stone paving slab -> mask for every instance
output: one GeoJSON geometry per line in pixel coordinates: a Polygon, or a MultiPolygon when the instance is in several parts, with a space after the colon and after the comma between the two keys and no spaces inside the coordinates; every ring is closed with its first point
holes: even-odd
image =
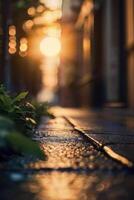
{"type": "Polygon", "coordinates": [[[108,119],[93,119],[88,116],[84,117],[78,117],[76,116],[71,118],[76,121],[78,126],[82,129],[86,131],[89,131],[95,133],[103,133],[120,134],[126,134],[126,132],[129,134],[134,135],[134,131],[131,125],[131,129],[130,126],[126,126],[129,124],[120,123],[123,122],[121,120],[119,124],[116,120],[116,123],[115,121],[111,121],[112,119],[110,121],[109,117],[108,119]]]}
{"type": "Polygon", "coordinates": [[[126,144],[122,144],[118,143],[120,144],[109,144],[108,147],[110,147],[112,150],[125,157],[132,161],[134,164],[134,144],[130,144],[124,143],[126,144]]]}
{"type": "Polygon", "coordinates": [[[67,120],[66,120],[62,117],[57,117],[57,118],[49,120],[50,119],[42,118],[42,120],[40,126],[39,126],[37,131],[47,131],[51,130],[56,131],[56,130],[61,131],[59,130],[64,131],[73,131],[74,129],[72,125],[67,122],[67,120]]]}
{"type": "Polygon", "coordinates": [[[126,132],[127,132],[127,136],[134,136],[134,131],[130,130],[132,131],[128,130],[130,131],[125,131],[125,129],[122,130],[118,129],[118,131],[113,129],[114,130],[112,130],[108,128],[102,127],[104,128],[99,128],[89,129],[85,129],[81,128],[88,134],[98,134],[109,135],[113,136],[114,135],[126,136],[126,132]]]}
{"type": "Polygon", "coordinates": [[[101,143],[101,144],[105,145],[112,144],[110,143],[115,144],[120,144],[118,143],[127,144],[134,144],[134,136],[123,135],[119,135],[113,134],[115,135],[107,134],[89,134],[89,136],[90,136],[101,143]]]}
{"type": "Polygon", "coordinates": [[[125,156],[126,159],[130,160],[130,163],[134,161],[134,154],[132,153],[134,149],[132,144],[134,143],[134,113],[124,109],[125,110],[120,110],[116,109],[112,110],[101,110],[95,111],[91,110],[69,109],[64,109],[62,108],[58,110],[54,109],[55,114],[60,116],[61,115],[66,117],[74,126],[77,130],[81,130],[98,144],[102,145],[115,144],[110,146],[113,151],[117,154],[125,156]],[[126,151],[124,151],[125,149],[125,144],[126,146],[126,151]],[[121,146],[119,145],[122,144],[121,146]]]}

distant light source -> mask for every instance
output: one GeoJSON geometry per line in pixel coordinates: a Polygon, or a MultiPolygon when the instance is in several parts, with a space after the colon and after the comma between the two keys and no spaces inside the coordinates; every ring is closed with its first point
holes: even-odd
{"type": "Polygon", "coordinates": [[[15,54],[16,52],[16,48],[9,48],[8,51],[10,54],[15,54]]]}
{"type": "Polygon", "coordinates": [[[32,20],[29,20],[25,21],[23,25],[23,29],[26,31],[31,30],[34,24],[32,20]]]}
{"type": "Polygon", "coordinates": [[[20,49],[19,54],[22,58],[23,57],[27,55],[28,46],[28,42],[27,38],[24,37],[20,39],[20,44],[19,51],[20,49]]]}
{"type": "Polygon", "coordinates": [[[35,15],[36,11],[35,7],[30,7],[27,11],[28,15],[33,16],[35,15]]]}
{"type": "Polygon", "coordinates": [[[51,27],[45,28],[43,29],[43,33],[44,33],[50,37],[56,37],[57,38],[61,36],[61,27],[60,26],[59,24],[56,25],[59,25],[59,26],[54,26],[54,25],[51,27]]]}
{"type": "Polygon", "coordinates": [[[16,42],[15,40],[10,40],[9,43],[9,47],[12,48],[16,48],[17,43],[16,42]]]}
{"type": "Polygon", "coordinates": [[[27,51],[27,47],[28,49],[27,44],[21,44],[20,49],[21,52],[23,52],[27,51]]]}
{"type": "Polygon", "coordinates": [[[45,4],[45,6],[52,10],[61,9],[62,4],[62,0],[40,0],[41,3],[45,4]]]}
{"type": "Polygon", "coordinates": [[[54,37],[46,37],[41,41],[40,46],[40,50],[42,54],[48,57],[52,57],[56,56],[60,53],[61,49],[61,43],[59,39],[54,37]]]}
{"type": "Polygon", "coordinates": [[[16,27],[14,25],[10,25],[12,26],[9,26],[9,35],[11,36],[15,36],[16,34],[16,27]]]}
{"type": "Polygon", "coordinates": [[[38,14],[39,13],[42,13],[44,10],[44,6],[43,5],[39,5],[36,10],[38,14]]]}
{"type": "Polygon", "coordinates": [[[10,25],[12,26],[9,26],[9,39],[8,48],[9,46],[8,50],[9,54],[15,54],[17,50],[16,49],[17,42],[16,41],[16,27],[14,25],[10,25]]]}

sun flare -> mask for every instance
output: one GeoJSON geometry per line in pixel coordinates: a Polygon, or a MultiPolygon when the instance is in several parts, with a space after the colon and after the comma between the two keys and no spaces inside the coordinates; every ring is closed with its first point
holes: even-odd
{"type": "Polygon", "coordinates": [[[60,53],[61,49],[61,43],[59,39],[54,37],[50,37],[48,36],[46,37],[41,41],[40,46],[40,50],[42,54],[48,57],[52,57],[56,56],[60,53]]]}

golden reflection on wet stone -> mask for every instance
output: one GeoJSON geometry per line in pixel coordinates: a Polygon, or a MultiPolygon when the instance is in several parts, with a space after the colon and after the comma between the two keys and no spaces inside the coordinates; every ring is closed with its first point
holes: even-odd
{"type": "Polygon", "coordinates": [[[92,200],[96,199],[95,196],[95,194],[93,188],[94,184],[96,184],[98,180],[98,178],[97,177],[92,175],[90,176],[84,175],[86,174],[65,173],[62,173],[54,172],[53,173],[49,173],[42,176],[35,176],[32,182],[25,187],[29,190],[31,191],[29,192],[36,194],[36,200],[87,200],[91,199],[92,200]],[[90,190],[90,194],[89,192],[90,190]]]}

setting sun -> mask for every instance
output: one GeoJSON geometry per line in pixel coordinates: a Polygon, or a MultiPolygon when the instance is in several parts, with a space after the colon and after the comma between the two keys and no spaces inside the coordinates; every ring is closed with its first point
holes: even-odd
{"type": "Polygon", "coordinates": [[[48,57],[51,57],[56,56],[60,53],[61,49],[61,43],[59,39],[54,37],[46,37],[41,41],[40,46],[40,50],[42,54],[48,57]]]}

